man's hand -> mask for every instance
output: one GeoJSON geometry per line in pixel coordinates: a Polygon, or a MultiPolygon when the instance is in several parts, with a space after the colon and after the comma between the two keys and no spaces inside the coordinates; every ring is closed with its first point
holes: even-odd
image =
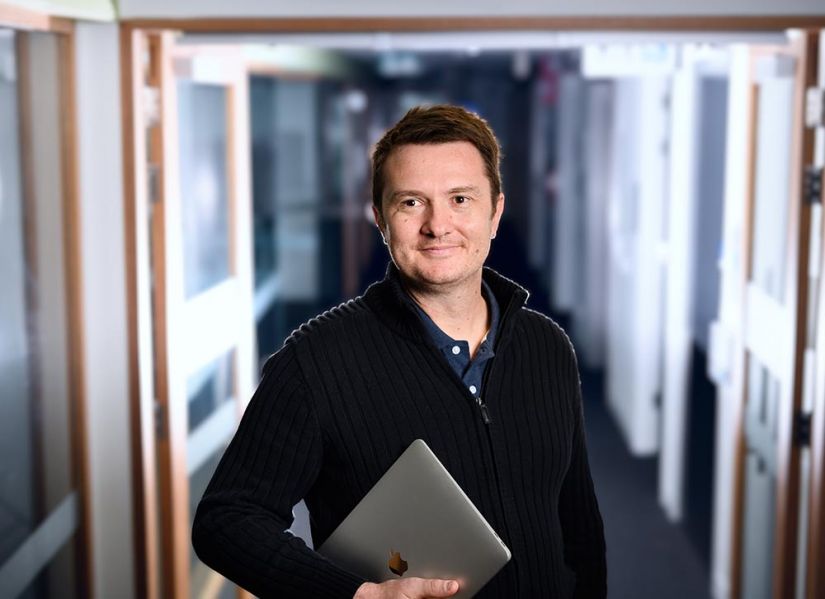
{"type": "Polygon", "coordinates": [[[352,599],[418,599],[450,597],[459,591],[459,583],[454,580],[429,579],[410,577],[412,578],[387,581],[381,584],[365,583],[359,587],[352,599]]]}

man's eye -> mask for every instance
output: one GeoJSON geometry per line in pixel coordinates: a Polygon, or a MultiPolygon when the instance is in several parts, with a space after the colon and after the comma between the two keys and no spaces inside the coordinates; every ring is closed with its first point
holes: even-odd
{"type": "Polygon", "coordinates": [[[407,207],[414,207],[418,204],[418,200],[417,200],[413,198],[408,198],[401,201],[402,206],[407,207]]]}
{"type": "Polygon", "coordinates": [[[467,196],[463,196],[459,195],[460,196],[455,196],[454,199],[455,203],[459,204],[463,204],[469,201],[469,199],[467,196]]]}

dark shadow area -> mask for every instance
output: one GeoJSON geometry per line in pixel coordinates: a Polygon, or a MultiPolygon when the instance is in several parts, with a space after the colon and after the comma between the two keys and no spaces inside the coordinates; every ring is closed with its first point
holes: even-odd
{"type": "Polygon", "coordinates": [[[683,528],[668,522],[657,502],[657,458],[638,459],[630,455],[605,407],[603,386],[604,378],[601,373],[583,371],[582,378],[585,407],[587,440],[591,470],[604,522],[607,548],[609,598],[614,599],[701,599],[709,597],[708,569],[683,528]]]}
{"type": "Polygon", "coordinates": [[[686,461],[685,502],[685,528],[691,541],[708,568],[710,563],[713,495],[716,417],[716,388],[707,376],[707,354],[698,347],[694,346],[691,361],[692,365],[690,382],[686,461]]]}

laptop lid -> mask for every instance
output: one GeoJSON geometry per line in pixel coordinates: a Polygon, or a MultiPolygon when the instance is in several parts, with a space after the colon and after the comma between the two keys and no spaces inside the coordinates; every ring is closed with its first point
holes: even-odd
{"type": "Polygon", "coordinates": [[[453,579],[460,581],[460,591],[452,597],[473,597],[509,560],[512,554],[423,440],[419,439],[412,443],[317,551],[341,566],[375,583],[405,577],[453,579]]]}

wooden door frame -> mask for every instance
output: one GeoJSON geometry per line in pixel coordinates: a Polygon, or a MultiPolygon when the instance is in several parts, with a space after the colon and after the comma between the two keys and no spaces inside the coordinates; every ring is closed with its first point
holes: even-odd
{"type": "MultiPolygon", "coordinates": [[[[78,495],[78,527],[74,538],[76,589],[79,597],[94,597],[93,578],[93,542],[91,516],[91,495],[85,388],[84,331],[82,273],[82,241],[78,154],[75,60],[75,21],[42,12],[0,3],[0,27],[15,30],[19,36],[30,32],[55,34],[57,45],[58,86],[60,95],[60,131],[61,181],[63,217],[62,227],[66,298],[69,412],[69,434],[71,441],[71,481],[78,495]]],[[[31,205],[35,200],[30,135],[33,116],[29,109],[30,95],[26,87],[32,76],[28,64],[28,53],[23,49],[18,65],[21,84],[18,89],[22,178],[27,234],[33,234],[35,226],[31,218],[31,205]]],[[[26,46],[18,39],[16,47],[19,51],[26,46]]],[[[28,248],[33,247],[28,239],[28,248]]]]}
{"type": "Polygon", "coordinates": [[[128,336],[130,423],[131,435],[133,500],[135,595],[149,599],[157,599],[159,595],[159,530],[156,498],[158,490],[156,459],[156,439],[153,384],[154,354],[152,329],[149,231],[149,182],[137,173],[145,173],[147,166],[146,155],[147,139],[144,120],[147,110],[147,100],[143,94],[145,73],[144,56],[148,49],[138,31],[121,28],[119,38],[122,109],[122,128],[124,171],[124,227],[128,336]]]}
{"type": "MultiPolygon", "coordinates": [[[[153,474],[155,437],[153,407],[147,404],[146,380],[141,375],[141,354],[146,360],[145,345],[146,330],[152,324],[136,322],[150,285],[137,258],[139,254],[146,254],[145,240],[139,238],[136,229],[148,211],[148,199],[145,185],[139,181],[140,157],[145,148],[136,112],[143,109],[142,84],[134,79],[140,72],[140,51],[134,40],[143,32],[174,31],[186,33],[318,33],[411,32],[424,33],[458,31],[536,31],[689,32],[751,32],[780,31],[792,28],[825,27],[825,15],[791,15],[769,16],[735,15],[653,17],[637,16],[497,17],[415,17],[199,18],[135,18],[122,20],[120,26],[124,132],[124,197],[126,217],[127,283],[129,320],[130,394],[134,454],[133,463],[135,510],[137,588],[147,592],[141,595],[154,599],[153,587],[146,588],[145,581],[159,581],[156,563],[157,555],[154,548],[158,538],[152,524],[158,517],[150,499],[156,495],[157,483],[153,474]]],[[[744,432],[740,426],[736,443],[733,531],[741,531],[741,496],[744,432]]],[[[732,556],[733,572],[738,575],[741,546],[734,540],[732,556]]],[[[738,578],[734,575],[733,586],[738,586],[738,578]]]]}
{"type": "MultiPolygon", "coordinates": [[[[790,405],[779,405],[776,513],[774,533],[772,592],[774,599],[793,597],[796,575],[800,487],[800,448],[794,441],[795,428],[794,419],[801,409],[807,329],[808,303],[811,207],[801,201],[803,166],[812,160],[813,136],[804,126],[804,96],[816,63],[816,33],[801,30],[790,42],[791,50],[797,58],[794,96],[793,135],[791,148],[790,215],[796,217],[797,239],[788,239],[787,255],[795,257],[791,272],[786,276],[784,294],[786,305],[793,304],[795,313],[794,358],[791,379],[792,385],[790,405]]],[[[748,378],[745,374],[738,416],[734,478],[734,512],[731,547],[732,597],[740,597],[743,562],[744,495],[746,450],[744,428],[744,408],[748,394],[748,378]]],[[[746,223],[746,276],[743,282],[746,286],[751,280],[753,254],[751,250],[753,232],[756,155],[757,83],[751,83],[750,114],[746,223]]],[[[752,70],[758,56],[771,53],[778,48],[752,54],[752,70]]],[[[747,373],[751,358],[747,349],[743,372],[747,373]]]]}
{"type": "Polygon", "coordinates": [[[8,4],[0,3],[0,26],[21,31],[28,31],[47,32],[71,36],[74,34],[74,20],[57,16],[42,12],[8,4]]]}
{"type": "Polygon", "coordinates": [[[152,30],[168,29],[190,33],[331,33],[410,32],[418,33],[464,31],[568,31],[675,32],[779,31],[795,28],[825,27],[825,15],[778,15],[774,16],[732,15],[678,16],[527,16],[407,17],[273,17],[251,18],[240,17],[222,18],[131,18],[121,20],[122,27],[152,30]]]}
{"type": "MultiPolygon", "coordinates": [[[[182,359],[180,326],[195,307],[205,301],[214,306],[216,297],[225,297],[222,290],[234,289],[240,294],[248,287],[249,295],[253,292],[252,273],[245,268],[251,264],[251,255],[241,256],[239,252],[252,253],[251,239],[242,232],[253,230],[248,218],[248,128],[244,123],[249,110],[245,66],[240,54],[230,48],[177,45],[172,34],[165,32],[150,38],[150,44],[157,42],[158,52],[153,52],[159,77],[156,82],[160,97],[160,125],[152,130],[157,134],[150,146],[150,159],[158,166],[161,182],[156,212],[152,222],[155,273],[162,264],[163,274],[155,279],[155,314],[164,313],[163,331],[156,327],[156,356],[163,355],[164,378],[156,379],[156,397],[164,416],[163,433],[158,439],[161,506],[171,504],[171,510],[160,509],[165,534],[161,534],[162,546],[167,549],[163,562],[164,576],[161,582],[167,596],[186,597],[191,595],[191,553],[189,467],[188,442],[190,438],[186,385],[179,375],[195,373],[221,354],[211,354],[194,365],[182,359]],[[228,274],[225,280],[188,298],[184,289],[183,222],[180,174],[178,95],[177,82],[184,79],[219,87],[226,93],[224,125],[227,141],[225,152],[227,179],[228,274]],[[199,58],[230,68],[229,76],[219,73],[199,74],[195,66],[199,58]]],[[[248,372],[244,366],[257,363],[250,339],[236,328],[222,340],[230,343],[233,366],[232,394],[237,426],[254,387],[251,368],[248,372]]],[[[217,589],[224,579],[217,573],[209,571],[214,575],[208,584],[217,589]]],[[[254,329],[254,316],[250,313],[249,329],[254,329]]]]}
{"type": "MultiPolygon", "coordinates": [[[[825,573],[820,566],[825,562],[825,287],[821,269],[825,255],[825,219],[821,219],[820,248],[813,250],[819,252],[819,304],[817,308],[817,329],[814,350],[815,358],[813,368],[815,378],[813,382],[814,403],[812,413],[810,454],[811,458],[811,475],[809,511],[810,515],[807,551],[806,599],[825,599],[825,573]]],[[[825,189],[820,198],[820,214],[825,202],[825,189]]]]}
{"type": "MultiPolygon", "coordinates": [[[[171,399],[176,390],[170,387],[169,323],[168,302],[169,278],[179,275],[179,268],[168,262],[170,221],[166,201],[176,196],[177,172],[168,172],[168,147],[176,142],[177,124],[163,120],[163,115],[175,113],[175,59],[191,52],[186,47],[174,51],[174,33],[168,30],[140,30],[121,27],[121,87],[123,95],[125,207],[129,319],[131,430],[132,434],[135,513],[136,588],[139,597],[189,597],[189,572],[190,546],[187,459],[187,405],[171,399]],[[160,509],[158,502],[168,503],[162,498],[170,496],[169,509],[160,509]],[[150,112],[154,112],[155,125],[146,129],[150,112]],[[151,100],[144,90],[147,85],[156,91],[151,100]],[[143,176],[151,169],[155,177],[143,176]],[[151,260],[153,273],[148,272],[151,260]]],[[[227,178],[229,207],[230,276],[246,281],[252,274],[242,270],[235,249],[237,222],[241,216],[235,186],[249,183],[232,172],[227,178]]],[[[246,103],[246,95],[237,93],[236,85],[227,85],[227,125],[230,137],[227,153],[227,169],[245,158],[238,153],[235,117],[238,103],[246,103]]],[[[249,386],[252,373],[242,374],[236,364],[233,396],[238,399],[238,420],[248,399],[237,392],[238,385],[249,386]]],[[[237,362],[238,349],[232,354],[237,362]]]]}
{"type": "Polygon", "coordinates": [[[796,111],[793,124],[794,138],[792,150],[794,156],[790,200],[800,206],[798,219],[799,235],[795,250],[797,267],[795,288],[796,314],[796,332],[794,345],[793,402],[791,406],[786,406],[780,417],[779,437],[778,502],[777,541],[774,547],[774,566],[773,593],[775,599],[792,596],[795,588],[799,518],[800,481],[800,447],[794,440],[796,432],[795,417],[802,411],[805,353],[807,346],[807,323],[810,280],[808,276],[810,256],[811,205],[802,201],[804,167],[813,161],[813,132],[804,126],[805,102],[805,93],[808,87],[816,82],[816,70],[818,51],[818,32],[805,32],[800,39],[792,40],[801,55],[801,63],[797,67],[801,75],[800,84],[796,86],[795,97],[796,111]]]}
{"type": "MultiPolygon", "coordinates": [[[[825,561],[825,288],[822,267],[825,256],[825,220],[822,213],[825,206],[825,188],[819,198],[819,208],[820,227],[819,238],[820,248],[813,247],[812,251],[818,253],[818,305],[815,309],[815,319],[817,328],[814,333],[813,346],[814,355],[812,389],[813,397],[810,452],[811,464],[809,514],[810,512],[807,555],[806,599],[825,599],[825,571],[820,567],[825,561]]],[[[825,85],[825,64],[819,63],[819,75],[812,86],[822,89],[825,85]]],[[[820,31],[819,44],[820,62],[825,54],[825,31],[820,31]]],[[[813,160],[809,163],[822,170],[824,165],[813,160]]],[[[819,129],[825,134],[825,126],[820,125],[819,129]]],[[[825,157],[820,156],[821,161],[825,161],[825,157]]]]}
{"type": "Polygon", "coordinates": [[[170,101],[168,91],[170,85],[174,85],[170,52],[173,41],[170,31],[146,35],[149,60],[147,71],[147,84],[157,90],[158,124],[148,132],[148,160],[156,174],[154,208],[149,224],[150,230],[154,290],[152,296],[153,316],[152,323],[155,371],[154,394],[159,421],[156,439],[158,470],[158,494],[161,504],[159,511],[161,552],[160,583],[163,597],[189,597],[188,573],[189,563],[188,507],[186,501],[172,501],[169,509],[163,509],[164,496],[187,497],[186,455],[178,450],[186,444],[186,421],[185,406],[179,406],[170,402],[168,367],[169,362],[168,341],[169,334],[167,304],[165,300],[157,300],[167,296],[166,226],[167,212],[165,208],[166,192],[177,181],[176,173],[169,173],[164,167],[170,127],[162,118],[170,101]]]}

